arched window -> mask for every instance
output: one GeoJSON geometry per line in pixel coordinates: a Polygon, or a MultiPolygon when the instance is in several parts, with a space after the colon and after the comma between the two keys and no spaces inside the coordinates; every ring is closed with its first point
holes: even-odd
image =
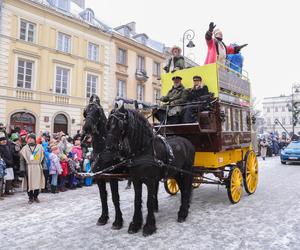
{"type": "Polygon", "coordinates": [[[55,116],[54,121],[54,127],[53,131],[54,133],[61,132],[61,131],[65,133],[66,135],[68,132],[68,121],[67,117],[63,114],[59,114],[55,116]]]}

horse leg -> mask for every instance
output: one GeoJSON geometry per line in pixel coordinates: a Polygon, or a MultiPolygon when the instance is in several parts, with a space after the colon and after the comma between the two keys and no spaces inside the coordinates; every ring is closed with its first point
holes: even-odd
{"type": "Polygon", "coordinates": [[[159,181],[155,181],[155,192],[154,205],[153,210],[154,208],[154,212],[158,212],[159,208],[158,207],[158,197],[159,185],[159,181]]]}
{"type": "Polygon", "coordinates": [[[102,207],[102,213],[97,222],[97,225],[101,225],[101,226],[106,224],[109,218],[108,214],[108,210],[107,197],[106,184],[105,180],[98,180],[97,183],[99,190],[102,207]]]}
{"type": "Polygon", "coordinates": [[[112,225],[112,229],[117,230],[121,229],[123,225],[123,221],[122,214],[120,207],[120,202],[118,188],[118,180],[111,180],[110,183],[111,190],[113,203],[115,208],[115,220],[112,225]]]}
{"type": "Polygon", "coordinates": [[[135,194],[135,199],[134,203],[135,207],[134,210],[134,214],[133,219],[129,226],[128,231],[129,234],[137,233],[141,228],[143,223],[143,219],[142,212],[141,207],[142,209],[142,182],[139,180],[135,180],[134,178],[133,183],[135,194]]]}
{"type": "Polygon", "coordinates": [[[181,193],[181,205],[178,214],[178,222],[182,223],[183,222],[185,221],[188,215],[190,204],[190,200],[192,189],[193,176],[184,174],[180,174],[180,175],[177,179],[181,193]]]}
{"type": "Polygon", "coordinates": [[[152,235],[152,234],[156,232],[156,225],[155,221],[154,210],[156,190],[156,181],[152,179],[148,179],[146,182],[148,194],[147,199],[147,205],[148,213],[146,223],[143,228],[143,235],[146,236],[152,235]]]}

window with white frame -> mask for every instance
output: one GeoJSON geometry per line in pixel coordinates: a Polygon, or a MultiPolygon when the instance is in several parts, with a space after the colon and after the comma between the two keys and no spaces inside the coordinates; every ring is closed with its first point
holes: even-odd
{"type": "Polygon", "coordinates": [[[85,19],[89,22],[91,23],[94,18],[94,14],[90,11],[88,10],[85,15],[85,19]]]}
{"type": "Polygon", "coordinates": [[[66,53],[70,53],[71,47],[71,36],[60,32],[58,33],[57,44],[57,48],[58,50],[66,53]]]}
{"type": "Polygon", "coordinates": [[[282,117],[282,125],[286,125],[286,121],[285,117],[282,117]]]}
{"type": "Polygon", "coordinates": [[[120,64],[126,65],[126,50],[124,49],[119,48],[118,51],[117,63],[118,62],[120,64]]]}
{"type": "Polygon", "coordinates": [[[267,107],[267,112],[270,112],[270,107],[267,107]]]}
{"type": "Polygon", "coordinates": [[[70,0],[53,0],[55,6],[60,9],[68,12],[70,11],[70,0]]]}
{"type": "Polygon", "coordinates": [[[99,46],[93,43],[89,42],[88,47],[88,59],[94,61],[99,61],[99,46]]]}
{"type": "Polygon", "coordinates": [[[17,81],[17,87],[21,88],[30,89],[32,88],[33,82],[33,72],[34,62],[29,60],[22,59],[18,59],[17,81]]]}
{"type": "Polygon", "coordinates": [[[92,94],[96,94],[97,90],[98,78],[96,75],[91,74],[87,74],[87,82],[86,97],[88,98],[92,96],[92,94]]]}
{"type": "Polygon", "coordinates": [[[153,65],[153,75],[156,76],[160,76],[160,63],[156,62],[154,62],[153,65]]]}
{"type": "Polygon", "coordinates": [[[58,66],[56,68],[56,80],[55,93],[60,94],[67,94],[68,92],[69,81],[70,75],[70,71],[69,69],[58,66]]]}
{"type": "Polygon", "coordinates": [[[127,98],[126,97],[126,81],[122,79],[118,79],[117,84],[117,97],[127,98]]]}
{"type": "Polygon", "coordinates": [[[156,88],[154,88],[153,91],[153,103],[158,104],[160,104],[160,101],[159,100],[161,96],[161,90],[156,88]]]}
{"type": "Polygon", "coordinates": [[[145,58],[142,56],[137,56],[137,69],[141,71],[145,70],[145,58]]]}
{"type": "Polygon", "coordinates": [[[285,106],[282,106],[282,112],[285,112],[285,106]]]}
{"type": "Polygon", "coordinates": [[[25,20],[21,19],[20,26],[20,39],[29,42],[35,42],[36,32],[36,26],[35,24],[25,20]]]}
{"type": "Polygon", "coordinates": [[[144,101],[144,85],[142,84],[137,84],[137,100],[140,101],[144,101]]]}

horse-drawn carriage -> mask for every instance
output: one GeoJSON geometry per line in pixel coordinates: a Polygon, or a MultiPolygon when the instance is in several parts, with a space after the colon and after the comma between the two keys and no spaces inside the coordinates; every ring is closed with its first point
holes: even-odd
{"type": "MultiPolygon", "coordinates": [[[[196,151],[193,170],[194,178],[193,187],[198,187],[201,183],[222,185],[226,186],[229,199],[232,203],[236,203],[241,200],[243,183],[247,194],[253,194],[256,190],[258,179],[258,164],[256,155],[251,146],[251,133],[252,117],[250,111],[250,107],[251,93],[249,80],[247,76],[235,72],[223,65],[215,64],[210,64],[202,66],[176,71],[176,75],[182,76],[182,81],[185,87],[192,87],[192,80],[194,75],[200,75],[211,93],[213,93],[213,98],[197,103],[199,112],[195,123],[162,125],[155,125],[155,129],[167,137],[176,135],[187,138],[195,147],[196,151]]],[[[172,85],[172,78],[175,74],[170,73],[162,75],[162,94],[166,94],[172,85]]],[[[169,194],[174,195],[180,190],[174,178],[165,180],[165,189],[169,194]]]]}

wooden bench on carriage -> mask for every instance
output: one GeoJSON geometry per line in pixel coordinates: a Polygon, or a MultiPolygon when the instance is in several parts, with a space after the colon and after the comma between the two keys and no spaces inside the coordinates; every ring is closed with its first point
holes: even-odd
{"type": "MultiPolygon", "coordinates": [[[[247,194],[252,194],[256,191],[258,180],[258,164],[255,152],[252,150],[251,141],[251,133],[252,119],[250,110],[251,92],[249,79],[247,73],[240,74],[223,65],[217,63],[176,71],[176,75],[182,76],[182,81],[185,87],[193,87],[193,75],[200,75],[214,97],[210,101],[210,109],[203,108],[203,103],[198,102],[199,110],[196,123],[156,125],[154,127],[159,133],[168,137],[176,135],[184,137],[191,141],[195,147],[196,151],[194,166],[194,181],[193,186],[198,188],[201,183],[210,184],[224,185],[227,189],[229,199],[232,203],[236,203],[240,201],[243,191],[243,185],[247,194]]],[[[175,74],[170,73],[162,75],[162,95],[166,94],[172,85],[172,78],[175,74]]],[[[179,191],[178,185],[174,179],[167,179],[165,182],[165,189],[169,194],[174,195],[179,191]]]]}

